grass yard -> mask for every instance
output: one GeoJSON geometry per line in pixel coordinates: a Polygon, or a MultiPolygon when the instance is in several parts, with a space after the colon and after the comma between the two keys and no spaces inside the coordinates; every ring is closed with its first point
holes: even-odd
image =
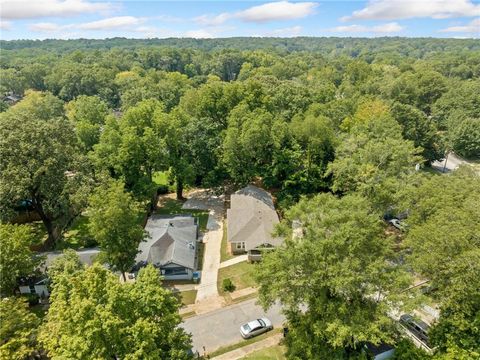
{"type": "MultiPolygon", "coordinates": [[[[88,231],[88,217],[81,215],[75,218],[70,226],[64,234],[62,239],[56,243],[54,250],[89,248],[94,247],[97,245],[94,239],[90,235],[88,231]]],[[[28,224],[33,230],[35,237],[34,248],[40,247],[47,238],[47,233],[42,221],[37,221],[28,224]]]]}
{"type": "Polygon", "coordinates": [[[235,257],[235,255],[232,255],[229,251],[229,246],[227,238],[227,223],[224,219],[223,226],[223,235],[221,245],[221,262],[231,259],[235,257]]]}
{"type": "Polygon", "coordinates": [[[197,290],[186,290],[188,291],[183,291],[179,293],[180,297],[180,299],[183,305],[190,305],[195,303],[196,298],[197,294],[197,290]]]}
{"type": "Polygon", "coordinates": [[[207,225],[209,212],[205,210],[186,209],[182,209],[183,201],[178,200],[169,198],[164,200],[161,207],[157,208],[155,211],[156,214],[167,215],[190,214],[198,218],[199,226],[201,231],[206,231],[206,227],[207,225]]]}
{"type": "Polygon", "coordinates": [[[242,360],[284,360],[286,359],[285,354],[286,350],[285,346],[277,345],[271,347],[259,350],[246,356],[247,357],[242,358],[242,360]]]}
{"type": "Polygon", "coordinates": [[[280,332],[282,330],[280,329],[273,329],[273,330],[258,336],[249,339],[243,340],[241,342],[220,348],[209,354],[209,358],[212,358],[226,353],[259,341],[263,340],[280,332]]]}
{"type": "Polygon", "coordinates": [[[245,261],[234,265],[219,269],[217,286],[219,294],[223,296],[227,293],[223,291],[222,286],[223,279],[230,278],[235,286],[235,290],[240,290],[249,287],[254,287],[257,285],[254,278],[255,268],[257,265],[249,263],[245,261]]]}

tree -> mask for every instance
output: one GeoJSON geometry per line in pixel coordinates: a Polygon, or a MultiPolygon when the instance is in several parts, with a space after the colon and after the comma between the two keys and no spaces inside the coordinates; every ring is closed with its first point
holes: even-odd
{"type": "Polygon", "coordinates": [[[476,159],[480,159],[480,118],[475,119],[473,118],[466,118],[461,120],[456,124],[451,126],[450,130],[451,134],[453,149],[459,154],[464,157],[476,159]]]}
{"type": "Polygon", "coordinates": [[[48,233],[48,238],[44,245],[50,249],[60,237],[63,229],[78,209],[76,201],[82,198],[73,196],[78,190],[83,179],[76,163],[77,151],[77,145],[74,132],[70,124],[63,116],[63,103],[49,93],[31,92],[19,103],[0,115],[0,156],[2,160],[0,164],[0,208],[3,218],[7,218],[12,214],[13,210],[20,202],[29,200],[41,219],[48,233]]]}
{"type": "Polygon", "coordinates": [[[98,169],[108,170],[111,176],[118,179],[122,178],[128,189],[134,192],[137,196],[149,198],[154,192],[152,180],[153,172],[159,170],[164,170],[167,163],[165,145],[160,130],[160,124],[157,118],[164,114],[162,104],[153,99],[143,101],[132,107],[118,120],[113,117],[108,117],[100,138],[100,142],[94,146],[94,151],[91,157],[98,169]]]}
{"type": "Polygon", "coordinates": [[[439,322],[433,329],[432,341],[447,358],[469,359],[478,357],[480,346],[480,326],[478,315],[480,311],[480,284],[478,280],[480,273],[480,243],[478,235],[480,231],[480,213],[477,208],[480,201],[480,182],[478,176],[468,168],[457,169],[451,176],[445,176],[422,178],[407,193],[408,203],[404,206],[410,210],[408,220],[409,230],[404,243],[411,251],[408,261],[419,275],[429,280],[430,287],[434,290],[433,295],[441,310],[439,322]]]}
{"type": "Polygon", "coordinates": [[[140,224],[142,212],[141,206],[133,199],[132,195],[125,191],[123,183],[119,181],[112,181],[100,186],[89,198],[89,206],[88,210],[89,221],[88,225],[90,234],[99,244],[101,248],[101,259],[108,263],[114,271],[121,271],[125,281],[125,272],[129,271],[135,263],[135,258],[138,252],[138,246],[145,236],[145,232],[140,224]]]}
{"type": "Polygon", "coordinates": [[[87,152],[93,150],[93,146],[99,142],[100,135],[102,126],[105,124],[105,118],[108,113],[108,108],[106,104],[96,96],[85,96],[83,95],[70,102],[66,105],[67,117],[74,125],[76,134],[84,152],[87,152]]]}
{"type": "Polygon", "coordinates": [[[181,319],[178,313],[179,302],[170,291],[161,286],[158,270],[150,265],[140,271],[134,283],[120,283],[116,276],[98,264],[94,265],[72,275],[66,275],[54,284],[50,299],[51,305],[44,324],[40,331],[39,340],[51,358],[86,359],[180,359],[191,359],[187,352],[191,345],[189,337],[179,326],[181,319]]]}
{"type": "Polygon", "coordinates": [[[55,283],[56,279],[58,279],[65,275],[71,276],[85,268],[81,261],[77,253],[72,249],[65,249],[62,256],[56,258],[48,267],[47,272],[50,282],[55,283]]]}
{"type": "Polygon", "coordinates": [[[34,236],[32,232],[31,227],[24,225],[0,224],[0,265],[1,285],[0,289],[2,294],[7,295],[12,295],[17,285],[17,280],[21,277],[32,274],[41,261],[41,257],[35,257],[30,248],[34,241],[34,236]]]}
{"type": "Polygon", "coordinates": [[[0,358],[4,359],[23,360],[30,357],[35,351],[35,341],[37,329],[40,322],[36,315],[32,313],[28,310],[28,303],[22,298],[9,297],[0,300],[0,358]]]}
{"type": "Polygon", "coordinates": [[[266,308],[278,300],[283,304],[290,330],[287,339],[288,359],[350,358],[359,353],[364,342],[381,343],[393,343],[395,336],[393,321],[387,314],[393,306],[400,308],[401,292],[411,281],[399,264],[393,251],[393,239],[385,235],[379,214],[373,211],[367,200],[355,194],[337,198],[330,194],[320,194],[309,200],[304,199],[287,211],[285,220],[277,233],[286,236],[286,245],[266,254],[258,272],[257,279],[260,285],[260,302],[266,308]],[[293,220],[301,224],[301,236],[293,236],[291,226],[293,220]]]}
{"type": "Polygon", "coordinates": [[[444,145],[440,137],[439,132],[434,122],[430,119],[421,111],[410,105],[395,103],[392,107],[392,116],[402,127],[402,133],[404,138],[412,141],[416,147],[420,147],[423,149],[422,156],[430,163],[436,160],[440,160],[444,158],[445,150],[444,145]]]}
{"type": "Polygon", "coordinates": [[[417,154],[420,150],[414,147],[411,141],[403,139],[400,125],[386,112],[384,115],[370,118],[366,120],[358,121],[354,115],[353,125],[349,133],[345,135],[342,141],[336,150],[336,158],[329,166],[327,173],[333,176],[333,191],[350,192],[358,191],[368,197],[378,206],[384,209],[393,203],[392,197],[398,186],[397,182],[415,170],[415,164],[421,161],[417,154]]]}

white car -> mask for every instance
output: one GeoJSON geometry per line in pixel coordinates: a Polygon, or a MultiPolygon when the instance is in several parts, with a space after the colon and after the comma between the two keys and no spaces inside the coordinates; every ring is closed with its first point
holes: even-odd
{"type": "Polygon", "coordinates": [[[273,329],[273,326],[270,320],[266,318],[261,318],[248,322],[248,323],[241,326],[240,329],[241,336],[245,339],[247,339],[256,336],[273,329]]]}
{"type": "Polygon", "coordinates": [[[392,219],[387,222],[394,227],[401,231],[404,231],[405,229],[405,224],[400,221],[399,219],[395,218],[392,219]]]}

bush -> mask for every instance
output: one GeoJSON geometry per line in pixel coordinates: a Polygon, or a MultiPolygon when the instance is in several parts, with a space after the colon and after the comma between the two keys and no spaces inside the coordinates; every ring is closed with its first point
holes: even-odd
{"type": "Polygon", "coordinates": [[[231,280],[230,278],[225,278],[227,279],[223,279],[222,283],[222,287],[223,291],[229,292],[233,292],[234,291],[236,287],[235,286],[231,280]]]}
{"type": "Polygon", "coordinates": [[[169,186],[167,185],[159,185],[157,188],[157,195],[160,195],[169,193],[169,186]]]}
{"type": "Polygon", "coordinates": [[[30,306],[33,306],[39,304],[39,300],[40,298],[38,294],[23,294],[22,296],[27,300],[30,306]]]}

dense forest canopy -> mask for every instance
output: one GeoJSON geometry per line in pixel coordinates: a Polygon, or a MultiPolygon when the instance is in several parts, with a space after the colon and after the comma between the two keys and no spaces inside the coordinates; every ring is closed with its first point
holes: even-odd
{"type": "MultiPolygon", "coordinates": [[[[472,39],[390,38],[298,38],[163,39],[51,40],[0,41],[0,208],[2,240],[8,242],[6,257],[20,259],[14,263],[2,260],[2,267],[12,267],[12,275],[0,290],[12,294],[18,277],[28,274],[36,264],[31,262],[32,231],[9,223],[24,206],[36,211],[48,235],[39,248],[55,250],[76,217],[85,216],[93,244],[102,247],[101,257],[115,270],[127,273],[134,263],[137,247],[145,234],[139,220],[156,205],[156,195],[174,186],[179,200],[187,187],[211,188],[224,192],[254,182],[273,192],[283,222],[276,231],[288,238],[286,246],[266,257],[258,276],[262,304],[266,306],[280,299],[286,307],[291,330],[288,358],[299,359],[301,354],[335,354],[339,359],[354,358],[364,342],[397,342],[397,333],[388,313],[392,304],[403,306],[410,300],[401,296],[414,277],[428,278],[442,315],[431,336],[441,359],[469,359],[479,356],[478,294],[479,254],[478,170],[466,167],[444,176],[431,169],[432,164],[454,152],[474,162],[480,159],[480,41],[472,39]],[[408,214],[408,228],[396,238],[387,233],[384,218],[408,214]],[[296,220],[303,225],[302,241],[294,241],[291,229],[296,220]],[[159,175],[169,178],[162,188],[156,180],[159,175]],[[297,304],[308,304],[309,310],[303,313],[297,304]]],[[[63,296],[76,303],[75,291],[82,291],[99,279],[108,280],[94,297],[115,304],[115,296],[104,298],[100,291],[119,292],[115,276],[98,266],[83,270],[73,255],[56,268],[52,312],[38,339],[50,353],[65,357],[77,348],[61,345],[48,329],[64,328],[65,342],[80,335],[73,312],[64,318],[63,296]]],[[[124,301],[135,303],[137,293],[149,288],[147,321],[138,331],[156,328],[162,301],[173,318],[166,328],[178,325],[177,305],[171,295],[158,290],[158,274],[149,267],[134,285],[123,288],[124,301]]],[[[148,346],[163,342],[164,358],[187,358],[188,339],[182,331],[169,341],[158,331],[153,333],[148,346]]],[[[124,356],[130,353],[121,340],[109,349],[109,340],[84,349],[86,358],[124,356]]],[[[105,312],[98,304],[82,314],[86,319],[98,313],[108,319],[124,316],[132,324],[137,322],[137,312],[105,312]]],[[[4,315],[11,310],[28,320],[29,314],[22,302],[2,303],[4,315]]],[[[31,346],[33,335],[23,336],[20,344],[31,346]]],[[[23,333],[33,332],[34,322],[23,333]]]]}

